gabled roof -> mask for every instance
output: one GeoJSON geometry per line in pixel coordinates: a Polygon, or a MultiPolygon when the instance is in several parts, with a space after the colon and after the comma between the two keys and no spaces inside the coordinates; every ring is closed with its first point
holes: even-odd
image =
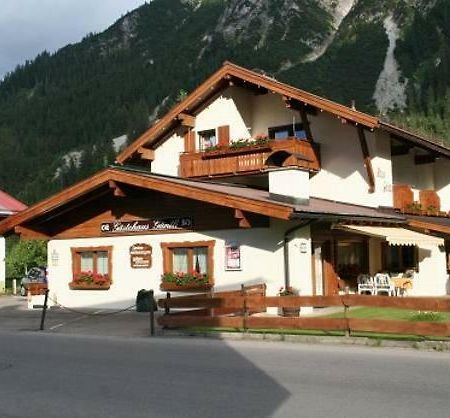
{"type": "Polygon", "coordinates": [[[182,101],[174,107],[143,134],[117,156],[116,161],[122,164],[132,157],[141,147],[156,148],[160,140],[166,136],[180,124],[179,117],[183,112],[194,116],[202,104],[227,88],[230,80],[236,79],[249,84],[281,95],[289,99],[294,100],[332,114],[346,121],[364,126],[370,129],[381,129],[422,147],[434,151],[450,159],[450,149],[391,125],[383,122],[376,117],[364,113],[281,82],[271,77],[239,66],[226,61],[223,66],[202,83],[182,101]]]}
{"type": "Polygon", "coordinates": [[[234,184],[197,181],[159,175],[127,167],[110,167],[34,205],[23,211],[0,222],[0,235],[11,233],[14,229],[47,214],[54,214],[56,210],[77,200],[76,208],[80,206],[79,199],[102,187],[118,184],[125,184],[204,202],[284,220],[296,218],[319,218],[333,219],[341,218],[365,221],[396,223],[404,223],[404,218],[394,214],[387,214],[372,208],[312,198],[309,203],[299,204],[283,202],[276,199],[267,191],[234,184]]]}
{"type": "Polygon", "coordinates": [[[0,216],[3,215],[10,215],[14,213],[19,212],[27,208],[27,206],[18,200],[14,198],[5,192],[4,193],[1,189],[0,192],[0,216]]]}

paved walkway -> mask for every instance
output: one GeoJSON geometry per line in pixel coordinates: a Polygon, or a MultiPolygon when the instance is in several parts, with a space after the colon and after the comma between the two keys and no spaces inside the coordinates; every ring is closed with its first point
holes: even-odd
{"type": "MultiPolygon", "coordinates": [[[[54,333],[123,337],[141,337],[148,336],[150,332],[150,322],[149,313],[142,313],[134,311],[129,311],[112,314],[116,311],[103,310],[81,309],[75,312],[53,307],[47,311],[45,326],[45,332],[54,333]]],[[[41,309],[28,310],[26,298],[18,296],[0,296],[0,331],[39,331],[41,316],[41,309]]]]}

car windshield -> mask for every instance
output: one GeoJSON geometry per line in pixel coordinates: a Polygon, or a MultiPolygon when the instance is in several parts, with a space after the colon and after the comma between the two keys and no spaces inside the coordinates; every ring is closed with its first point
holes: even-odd
{"type": "Polygon", "coordinates": [[[43,270],[38,268],[33,268],[29,270],[28,276],[34,278],[43,277],[45,276],[43,270]]]}

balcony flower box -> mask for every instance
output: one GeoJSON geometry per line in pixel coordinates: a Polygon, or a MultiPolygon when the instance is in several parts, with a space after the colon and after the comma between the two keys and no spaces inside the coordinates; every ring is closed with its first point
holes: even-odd
{"type": "Polygon", "coordinates": [[[160,288],[160,290],[165,291],[175,291],[186,292],[193,291],[191,292],[199,291],[197,292],[207,291],[212,290],[210,289],[214,286],[212,284],[194,285],[195,284],[187,285],[179,285],[172,283],[161,283],[160,288]]]}
{"type": "Polygon", "coordinates": [[[202,159],[210,159],[219,157],[224,156],[228,156],[237,155],[255,152],[269,151],[271,150],[270,141],[267,136],[260,135],[256,137],[249,139],[240,139],[236,141],[232,142],[226,146],[217,146],[211,147],[205,150],[202,154],[202,159]]]}
{"type": "Polygon", "coordinates": [[[161,282],[160,289],[164,291],[206,291],[211,289],[213,285],[206,274],[201,274],[195,271],[191,273],[184,273],[180,272],[174,273],[166,273],[161,276],[162,281],[161,282]]]}
{"type": "Polygon", "coordinates": [[[111,281],[108,275],[90,272],[81,272],[74,275],[72,282],[69,283],[69,288],[72,290],[108,290],[111,285],[111,281]]]}

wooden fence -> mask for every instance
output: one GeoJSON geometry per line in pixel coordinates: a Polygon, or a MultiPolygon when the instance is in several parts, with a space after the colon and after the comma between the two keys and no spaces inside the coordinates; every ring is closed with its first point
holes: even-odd
{"type": "Polygon", "coordinates": [[[405,309],[417,311],[450,312],[450,298],[408,297],[400,298],[381,296],[355,295],[325,296],[297,296],[271,297],[248,295],[243,294],[221,297],[214,295],[212,297],[196,296],[160,299],[157,304],[165,310],[165,314],[158,319],[160,325],[167,328],[200,327],[229,327],[243,330],[250,329],[296,329],[355,332],[369,332],[407,334],[429,336],[450,336],[450,322],[430,322],[348,318],[348,309],[352,307],[375,307],[405,309]],[[332,306],[342,306],[344,310],[344,318],[307,317],[253,316],[252,312],[264,312],[268,307],[287,308],[310,307],[330,307],[332,306]],[[194,311],[171,313],[173,308],[180,309],[207,309],[210,315],[198,316],[194,311]],[[218,312],[237,312],[233,315],[219,315],[218,312]]]}

